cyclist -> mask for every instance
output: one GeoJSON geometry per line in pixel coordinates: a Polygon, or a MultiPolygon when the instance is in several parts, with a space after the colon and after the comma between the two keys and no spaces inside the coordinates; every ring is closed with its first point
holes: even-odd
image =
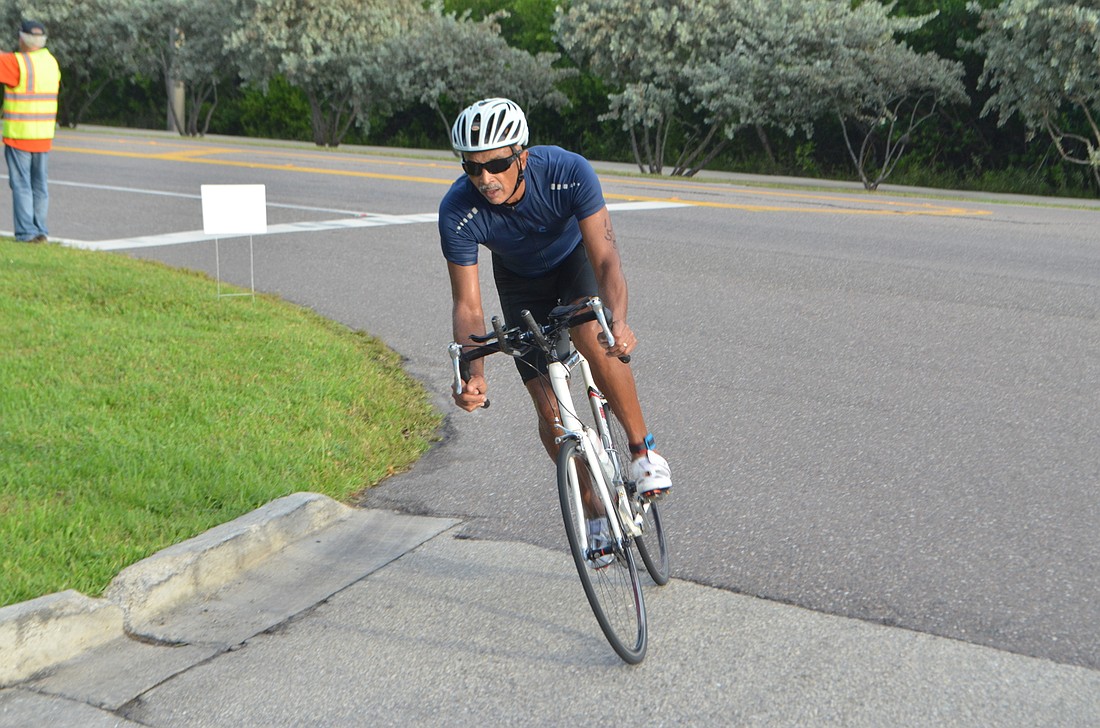
{"type": "MultiPolygon", "coordinates": [[[[624,426],[632,455],[632,475],[643,498],[659,498],[671,489],[671,476],[667,460],[657,453],[643,417],[631,368],[618,359],[634,350],[638,341],[627,322],[628,302],[627,287],[609,215],[596,174],[585,158],[556,146],[526,147],[530,131],[520,106],[505,98],[489,98],[474,103],[459,114],[452,128],[452,147],[461,154],[464,173],[451,187],[440,204],[439,222],[442,250],[448,264],[453,303],[452,324],[456,343],[471,344],[470,335],[486,331],[478,272],[479,245],[491,251],[492,267],[506,326],[519,326],[521,310],[529,309],[537,321],[546,321],[551,308],[598,294],[612,311],[614,346],[609,348],[597,322],[589,322],[570,331],[575,346],[590,362],[594,378],[624,426]]],[[[550,395],[545,356],[537,350],[515,362],[537,411],[540,440],[552,458],[556,457],[556,404],[550,395]]],[[[462,394],[453,396],[458,407],[473,412],[486,401],[487,387],[482,359],[474,361],[462,394]]]]}

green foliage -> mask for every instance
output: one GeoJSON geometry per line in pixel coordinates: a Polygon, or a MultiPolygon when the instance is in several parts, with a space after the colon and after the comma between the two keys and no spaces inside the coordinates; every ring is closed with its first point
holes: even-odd
{"type": "Polygon", "coordinates": [[[975,13],[980,12],[982,35],[969,46],[984,54],[985,66],[980,82],[994,91],[983,109],[983,115],[995,112],[1002,123],[1018,114],[1030,132],[1044,131],[1054,143],[1060,156],[1067,162],[1088,168],[1100,186],[1100,62],[1100,8],[1094,3],[1073,3],[1060,0],[1007,0],[1000,6],[983,10],[977,5],[970,6],[975,13]]]}
{"type": "MultiPolygon", "coordinates": [[[[26,3],[15,0],[0,0],[0,20],[5,28],[16,29],[21,18],[32,18],[44,23],[48,33],[48,48],[57,59],[62,71],[62,84],[59,99],[58,122],[64,126],[76,127],[88,109],[108,87],[118,80],[139,73],[142,69],[134,64],[133,59],[121,51],[136,41],[130,21],[131,13],[143,4],[142,0],[60,0],[26,3]]],[[[14,31],[10,35],[10,49],[15,51],[17,36],[14,31]]]]}
{"type": "Polygon", "coordinates": [[[709,162],[740,129],[753,126],[763,141],[763,127],[778,127],[792,135],[798,128],[811,135],[814,123],[829,114],[839,118],[860,177],[872,188],[889,174],[912,134],[942,100],[965,100],[960,66],[931,54],[917,54],[895,37],[922,28],[931,17],[889,17],[889,8],[873,2],[850,5],[829,0],[696,0],[672,5],[656,0],[576,0],[557,15],[555,27],[559,41],[580,62],[613,85],[607,118],[617,119],[629,133],[640,168],[660,172],[667,142],[680,136],[683,147],[673,173],[691,174],[709,162]],[[849,134],[853,124],[863,132],[853,148],[849,134]],[[868,166],[882,163],[876,174],[868,178],[868,166]]]}
{"type": "Polygon", "coordinates": [[[679,154],[672,174],[692,174],[723,145],[716,135],[723,120],[704,118],[700,113],[700,105],[682,69],[704,50],[708,32],[723,16],[717,2],[701,0],[671,4],[658,0],[575,0],[569,6],[558,8],[554,28],[556,38],[576,62],[607,82],[613,90],[608,96],[609,110],[599,118],[618,121],[629,134],[635,159],[642,172],[661,173],[670,139],[680,139],[679,154]]]}
{"type": "Polygon", "coordinates": [[[364,126],[369,122],[371,106],[376,90],[386,75],[380,66],[379,49],[385,40],[408,31],[411,25],[427,13],[417,0],[237,0],[237,13],[244,22],[229,35],[226,48],[237,57],[241,77],[248,82],[264,85],[278,75],[302,89],[310,105],[310,119],[314,142],[320,146],[336,146],[342,141],[353,122],[364,126]]]}
{"type": "Polygon", "coordinates": [[[498,96],[509,97],[528,111],[542,105],[558,109],[567,103],[567,98],[554,87],[563,79],[575,74],[575,70],[554,68],[558,53],[541,53],[534,55],[508,45],[500,33],[499,14],[491,14],[479,21],[452,15],[430,15],[417,22],[408,33],[392,39],[381,47],[381,57],[385,59],[385,93],[399,105],[403,102],[421,104],[435,111],[443,128],[448,129],[459,110],[477,99],[498,96]]]}
{"type": "Polygon", "coordinates": [[[183,83],[185,91],[183,108],[177,110],[174,104],[167,104],[172,126],[184,134],[195,136],[206,132],[217,101],[217,88],[236,76],[225,42],[226,35],[234,30],[231,0],[206,0],[198,4],[191,0],[147,0],[133,5],[130,21],[130,31],[134,40],[121,49],[120,53],[130,59],[130,65],[148,72],[157,69],[167,90],[172,82],[183,83]]]}
{"type": "Polygon", "coordinates": [[[223,103],[221,112],[212,128],[213,132],[250,137],[288,139],[299,141],[309,141],[313,139],[313,130],[311,126],[309,101],[301,89],[290,85],[283,76],[275,76],[268,81],[266,89],[255,85],[244,86],[233,96],[223,103]]]}
{"type": "Polygon", "coordinates": [[[45,21],[63,73],[59,121],[70,126],[87,121],[164,128],[168,75],[188,79],[187,131],[261,135],[331,144],[347,141],[446,147],[446,127],[459,107],[476,97],[501,94],[521,97],[529,113],[533,143],[559,143],[594,158],[638,162],[640,169],[690,174],[699,167],[845,176],[854,164],[868,183],[896,174],[961,180],[1015,180],[1033,192],[1079,189],[1081,178],[1097,189],[1094,80],[1098,70],[1094,2],[1054,0],[908,0],[843,3],[830,0],[571,0],[555,15],[558,0],[209,0],[56,0],[26,3],[0,0],[0,21],[13,28],[22,16],[45,21]],[[957,95],[957,63],[972,100],[957,95]],[[183,37],[169,45],[168,26],[184,28],[183,37]],[[850,102],[848,115],[832,111],[840,97],[850,102]]]}
{"type": "Polygon", "coordinates": [[[551,29],[557,1],[553,0],[443,0],[443,13],[463,17],[467,12],[472,20],[481,21],[496,14],[501,36],[509,45],[535,55],[542,53],[556,53],[559,49],[554,41],[551,29]]]}
{"type": "Polygon", "coordinates": [[[116,79],[105,85],[103,91],[88,106],[83,112],[82,121],[110,126],[138,128],[165,128],[166,117],[165,106],[165,90],[162,79],[136,75],[126,79],[116,79]]]}
{"type": "Polygon", "coordinates": [[[854,6],[823,0],[746,0],[724,17],[723,25],[713,28],[714,37],[705,56],[699,56],[685,68],[695,93],[714,118],[724,119],[728,137],[744,126],[774,125],[791,134],[800,128],[809,136],[823,117],[831,115],[839,119],[846,147],[863,183],[871,190],[890,174],[918,126],[928,119],[942,101],[965,102],[961,65],[929,53],[919,54],[895,38],[923,27],[931,16],[911,18],[888,16],[889,8],[871,1],[854,6]]]}

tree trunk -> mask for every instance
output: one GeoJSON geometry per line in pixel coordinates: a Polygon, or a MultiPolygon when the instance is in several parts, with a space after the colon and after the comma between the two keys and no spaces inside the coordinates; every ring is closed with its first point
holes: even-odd
{"type": "Polygon", "coordinates": [[[771,166],[774,169],[778,167],[776,159],[768,136],[762,125],[756,123],[755,128],[756,132],[771,166]]]}
{"type": "Polygon", "coordinates": [[[176,79],[168,78],[167,83],[168,107],[167,112],[167,130],[176,132],[182,135],[186,135],[185,109],[186,105],[186,88],[184,82],[176,79]]]}
{"type": "Polygon", "coordinates": [[[309,102],[311,111],[311,126],[314,142],[317,146],[322,147],[328,146],[326,136],[326,120],[321,101],[317,96],[315,92],[311,90],[307,90],[307,98],[309,102]]]}

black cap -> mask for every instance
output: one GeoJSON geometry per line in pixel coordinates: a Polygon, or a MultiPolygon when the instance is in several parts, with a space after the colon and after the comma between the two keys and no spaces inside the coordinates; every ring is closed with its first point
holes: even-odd
{"type": "Polygon", "coordinates": [[[20,28],[21,32],[36,35],[46,35],[46,28],[42,23],[32,20],[23,20],[20,28]]]}

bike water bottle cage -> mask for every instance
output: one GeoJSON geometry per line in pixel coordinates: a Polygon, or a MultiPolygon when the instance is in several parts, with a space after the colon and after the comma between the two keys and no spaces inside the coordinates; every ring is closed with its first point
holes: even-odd
{"type": "Polygon", "coordinates": [[[641,454],[653,449],[655,449],[655,441],[653,436],[651,433],[647,433],[642,443],[637,445],[635,444],[629,444],[629,449],[632,454],[641,454]]]}

